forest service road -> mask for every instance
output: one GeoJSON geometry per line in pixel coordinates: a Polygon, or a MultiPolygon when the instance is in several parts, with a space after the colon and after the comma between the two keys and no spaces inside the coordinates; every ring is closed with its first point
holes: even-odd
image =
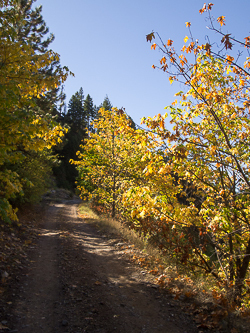
{"type": "Polygon", "coordinates": [[[159,290],[148,274],[144,274],[140,268],[132,264],[123,254],[119,247],[114,245],[120,240],[111,239],[101,233],[93,226],[77,216],[77,205],[81,202],[77,200],[69,200],[58,203],[52,203],[46,207],[43,223],[40,227],[38,241],[34,248],[29,254],[30,265],[25,275],[20,280],[13,304],[12,324],[9,332],[32,333],[69,333],[92,332],[109,333],[113,332],[132,333],[152,333],[156,332],[169,333],[198,333],[197,327],[189,316],[183,313],[171,296],[159,290]]]}

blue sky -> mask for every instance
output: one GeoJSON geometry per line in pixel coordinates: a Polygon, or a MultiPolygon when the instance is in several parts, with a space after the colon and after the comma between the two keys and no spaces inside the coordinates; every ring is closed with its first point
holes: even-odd
{"type": "MultiPolygon", "coordinates": [[[[153,31],[159,32],[164,41],[172,38],[177,49],[183,45],[183,38],[189,34],[184,22],[191,21],[193,36],[203,43],[207,34],[211,34],[211,42],[216,38],[206,28],[206,14],[200,15],[199,10],[204,5],[204,0],[70,0],[37,0],[36,5],[43,5],[43,17],[50,30],[55,36],[55,40],[51,46],[54,51],[60,54],[61,64],[67,66],[76,76],[68,79],[65,85],[67,100],[82,86],[85,96],[89,93],[96,105],[101,104],[107,94],[114,107],[125,107],[127,113],[138,123],[143,116],[151,116],[165,112],[164,107],[172,103],[174,94],[183,88],[177,83],[170,85],[167,75],[160,71],[152,69],[153,64],[157,65],[161,57],[160,52],[151,50],[150,44],[146,42],[146,35],[153,31]]],[[[215,18],[224,15],[226,19],[226,26],[224,31],[239,39],[250,35],[250,0],[215,0],[212,13],[215,18]]]]}

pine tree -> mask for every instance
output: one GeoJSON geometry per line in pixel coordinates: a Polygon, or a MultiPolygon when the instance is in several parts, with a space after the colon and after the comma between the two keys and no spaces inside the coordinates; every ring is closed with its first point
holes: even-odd
{"type": "MultiPolygon", "coordinates": [[[[13,20],[13,29],[14,29],[17,41],[21,41],[30,45],[37,54],[43,54],[48,51],[48,48],[55,38],[54,34],[49,34],[48,37],[49,30],[42,16],[42,6],[31,8],[37,0],[17,0],[13,8],[14,14],[13,16],[18,18],[13,20]]],[[[61,96],[59,97],[60,88],[59,87],[49,91],[43,96],[36,100],[36,103],[39,109],[44,113],[50,113],[53,115],[59,115],[57,103],[61,101],[61,96]]],[[[57,57],[55,57],[54,61],[48,66],[41,71],[41,75],[46,76],[52,76],[63,70],[57,57]]]]}
{"type": "Polygon", "coordinates": [[[84,97],[83,90],[81,87],[80,90],[73,95],[69,101],[67,114],[65,116],[65,122],[71,127],[71,131],[77,132],[81,132],[85,129],[87,124],[86,122],[86,118],[84,112],[84,97]]]}
{"type": "Polygon", "coordinates": [[[68,109],[65,114],[61,113],[60,118],[62,123],[68,126],[70,131],[65,135],[64,146],[56,151],[59,156],[60,163],[59,167],[54,167],[54,173],[56,177],[57,185],[61,187],[67,188],[72,190],[75,186],[75,181],[78,174],[74,165],[69,162],[70,159],[76,159],[76,153],[79,149],[80,144],[86,135],[87,129],[87,118],[86,113],[84,109],[84,103],[85,103],[83,90],[81,87],[70,99],[68,105],[68,109]]]}
{"type": "Polygon", "coordinates": [[[86,97],[85,101],[84,99],[84,112],[86,119],[87,127],[89,131],[93,131],[94,130],[92,126],[91,127],[91,123],[96,117],[96,112],[97,112],[95,107],[93,103],[93,99],[91,98],[89,94],[86,97]]]}
{"type": "Polygon", "coordinates": [[[112,105],[107,95],[106,96],[103,102],[100,107],[101,109],[101,107],[105,109],[106,110],[111,110],[113,106],[112,105]]]}
{"type": "Polygon", "coordinates": [[[51,35],[45,39],[43,38],[48,34],[49,30],[41,14],[42,10],[42,6],[37,7],[34,9],[32,9],[32,6],[36,0],[18,0],[14,8],[14,11],[17,16],[25,19],[24,23],[19,19],[12,25],[15,30],[16,34],[18,40],[22,40],[28,42],[32,47],[36,51],[43,53],[48,50],[48,46],[52,43],[55,38],[53,34],[49,34],[51,35]]]}

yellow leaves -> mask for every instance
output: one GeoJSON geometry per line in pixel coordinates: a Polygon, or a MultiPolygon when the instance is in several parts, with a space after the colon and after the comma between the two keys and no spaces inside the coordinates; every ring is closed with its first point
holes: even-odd
{"type": "Polygon", "coordinates": [[[247,57],[245,62],[244,63],[244,68],[248,68],[249,70],[250,66],[250,57],[247,57]]]}
{"type": "Polygon", "coordinates": [[[159,171],[158,173],[160,174],[164,174],[165,172],[165,167],[162,167],[159,171]]]}
{"type": "Polygon", "coordinates": [[[166,166],[161,167],[158,172],[160,175],[166,175],[171,173],[172,169],[169,165],[164,165],[166,166]]]}
{"type": "Polygon", "coordinates": [[[140,212],[139,217],[144,218],[145,217],[147,213],[145,209],[144,209],[140,212]]]}
{"type": "Polygon", "coordinates": [[[191,25],[191,23],[189,22],[187,22],[185,23],[186,27],[190,27],[191,25]]]}
{"type": "Polygon", "coordinates": [[[211,10],[213,5],[212,3],[208,3],[207,8],[207,10],[211,10]]]}
{"type": "Polygon", "coordinates": [[[145,173],[145,176],[147,176],[153,173],[154,172],[154,168],[153,164],[149,164],[144,170],[143,172],[145,173]]]}
{"type": "Polygon", "coordinates": [[[184,67],[184,65],[187,63],[187,59],[186,58],[182,53],[179,57],[181,66],[184,67]]]}
{"type": "Polygon", "coordinates": [[[246,101],[244,101],[243,104],[245,108],[250,108],[250,101],[248,100],[246,101]]]}
{"type": "Polygon", "coordinates": [[[166,58],[164,56],[160,61],[161,64],[165,64],[166,62],[166,58]]]}
{"type": "Polygon", "coordinates": [[[167,58],[163,57],[162,58],[160,61],[160,63],[162,66],[163,71],[166,71],[168,67],[167,62],[166,64],[166,59],[167,58]]]}
{"type": "Polygon", "coordinates": [[[208,3],[208,4],[207,6],[205,2],[202,8],[202,9],[199,10],[199,13],[202,14],[203,12],[211,10],[213,5],[212,3],[208,3]]]}
{"type": "Polygon", "coordinates": [[[249,47],[250,45],[250,36],[244,38],[245,40],[245,47],[249,47]]]}
{"type": "Polygon", "coordinates": [[[208,148],[210,149],[209,150],[211,155],[215,155],[216,151],[217,151],[217,147],[216,146],[212,146],[208,148]]]}
{"type": "Polygon", "coordinates": [[[184,41],[185,44],[189,39],[188,36],[185,36],[184,41]]]}
{"type": "Polygon", "coordinates": [[[165,124],[163,119],[161,119],[159,123],[160,128],[163,130],[165,128],[165,124]]]}
{"type": "Polygon", "coordinates": [[[205,11],[206,11],[206,6],[205,2],[203,6],[199,11],[200,15],[201,14],[205,11]]]}
{"type": "Polygon", "coordinates": [[[238,154],[238,149],[236,148],[231,148],[230,151],[233,156],[238,154]]]}
{"type": "Polygon", "coordinates": [[[18,38],[13,27],[24,28],[30,17],[16,12],[18,1],[1,1],[2,5],[11,7],[6,8],[0,7],[1,24],[0,39],[1,60],[0,77],[0,126],[1,140],[0,166],[5,165],[0,171],[0,217],[15,219],[15,211],[9,203],[9,199],[22,195],[22,191],[35,185],[44,187],[46,169],[48,171],[46,177],[49,177],[50,167],[49,150],[63,135],[63,129],[55,129],[56,125],[46,106],[42,107],[39,102],[39,109],[36,99],[45,96],[46,91],[50,91],[65,81],[68,71],[65,66],[64,70],[58,66],[53,67],[55,61],[59,61],[59,55],[52,51],[42,52],[36,51],[26,38],[18,38]],[[18,170],[16,174],[12,173],[13,169],[18,170]],[[41,162],[37,167],[39,157],[41,162]],[[32,162],[28,163],[32,156],[32,162]]]}
{"type": "Polygon", "coordinates": [[[137,209],[133,209],[131,212],[131,217],[134,218],[138,215],[139,211],[137,209]]]}
{"type": "Polygon", "coordinates": [[[238,135],[241,140],[243,140],[247,139],[248,135],[247,133],[243,132],[239,133],[238,135]]]}
{"type": "Polygon", "coordinates": [[[173,42],[173,40],[169,39],[168,38],[167,45],[168,46],[172,46],[173,42]]]}
{"type": "Polygon", "coordinates": [[[172,84],[174,81],[174,77],[172,76],[170,76],[169,79],[170,84],[172,84]]]}
{"type": "Polygon", "coordinates": [[[242,87],[246,85],[246,81],[244,79],[240,79],[239,82],[240,86],[242,86],[242,87]]]}
{"type": "Polygon", "coordinates": [[[225,25],[225,16],[221,16],[217,18],[218,23],[222,26],[225,25]]]}

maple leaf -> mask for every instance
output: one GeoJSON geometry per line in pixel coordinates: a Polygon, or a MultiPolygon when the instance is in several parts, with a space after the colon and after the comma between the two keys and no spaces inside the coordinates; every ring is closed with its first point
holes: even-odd
{"type": "Polygon", "coordinates": [[[167,63],[165,63],[162,67],[163,71],[165,72],[166,71],[168,67],[167,63]]]}
{"type": "Polygon", "coordinates": [[[221,16],[217,18],[217,20],[220,24],[221,26],[225,25],[224,21],[225,23],[225,16],[221,16]]]}
{"type": "Polygon", "coordinates": [[[164,122],[164,120],[162,119],[159,124],[160,128],[163,130],[165,125],[164,122]]]}
{"type": "Polygon", "coordinates": [[[207,52],[208,55],[210,55],[211,51],[211,45],[208,43],[207,42],[204,46],[204,48],[207,52]]]}
{"type": "Polygon", "coordinates": [[[155,39],[154,32],[151,33],[147,35],[146,36],[147,43],[148,41],[151,42],[152,42],[152,39],[155,39]]]}
{"type": "Polygon", "coordinates": [[[233,57],[229,55],[227,55],[226,58],[228,61],[229,62],[233,62],[234,61],[234,57],[233,57]]]}
{"type": "Polygon", "coordinates": [[[223,42],[227,50],[228,49],[232,49],[232,44],[230,40],[230,34],[226,34],[221,40],[222,44],[223,42]]]}
{"type": "Polygon", "coordinates": [[[206,4],[205,2],[202,8],[202,9],[199,10],[199,13],[202,14],[205,10],[206,12],[206,4]]]}
{"type": "Polygon", "coordinates": [[[250,36],[244,38],[245,40],[245,47],[250,46],[250,36]]]}
{"type": "Polygon", "coordinates": [[[167,42],[167,46],[172,46],[173,42],[173,40],[169,39],[167,42]]]}
{"type": "Polygon", "coordinates": [[[117,114],[119,115],[123,115],[125,110],[126,109],[120,108],[122,109],[118,109],[117,114]]]}
{"type": "Polygon", "coordinates": [[[161,64],[165,64],[166,62],[166,58],[164,56],[160,61],[161,64]]]}
{"type": "Polygon", "coordinates": [[[207,10],[211,10],[213,5],[215,4],[209,3],[207,6],[207,10]]]}
{"type": "Polygon", "coordinates": [[[155,51],[156,47],[156,44],[155,43],[151,45],[151,49],[154,49],[155,51]]]}
{"type": "Polygon", "coordinates": [[[186,27],[190,27],[191,25],[191,23],[189,22],[184,23],[186,24],[186,27]]]}
{"type": "Polygon", "coordinates": [[[188,36],[185,36],[184,40],[185,44],[188,40],[189,39],[188,36]]]}

